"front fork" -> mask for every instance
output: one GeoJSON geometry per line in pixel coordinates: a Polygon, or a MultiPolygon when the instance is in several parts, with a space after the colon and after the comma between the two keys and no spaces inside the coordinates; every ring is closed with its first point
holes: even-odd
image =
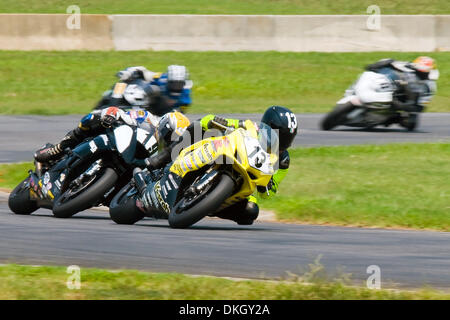
{"type": "Polygon", "coordinates": [[[79,187],[83,185],[83,183],[92,178],[103,166],[103,161],[100,159],[96,161],[89,167],[89,169],[84,172],[77,178],[72,182],[71,181],[71,185],[75,185],[75,186],[79,187]]]}
{"type": "Polygon", "coordinates": [[[202,193],[209,184],[218,177],[219,173],[217,170],[211,170],[210,168],[209,172],[206,172],[195,185],[193,185],[186,190],[186,195],[189,196],[193,196],[191,197],[197,196],[202,193]]]}

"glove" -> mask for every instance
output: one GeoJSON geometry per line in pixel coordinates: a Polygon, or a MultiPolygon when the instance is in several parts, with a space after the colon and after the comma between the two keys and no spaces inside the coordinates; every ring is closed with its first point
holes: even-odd
{"type": "Polygon", "coordinates": [[[138,79],[143,79],[146,81],[150,81],[152,80],[155,73],[148,70],[145,67],[141,66],[137,66],[135,67],[131,67],[127,68],[124,70],[119,71],[116,75],[121,81],[128,81],[138,79]]]}
{"type": "Polygon", "coordinates": [[[214,128],[219,129],[223,129],[221,126],[227,127],[228,125],[227,121],[225,118],[217,117],[219,116],[214,116],[214,118],[209,121],[208,124],[208,128],[210,129],[214,128]]]}
{"type": "Polygon", "coordinates": [[[224,126],[225,127],[236,129],[238,128],[242,128],[246,129],[245,124],[244,126],[244,121],[235,119],[226,119],[221,117],[215,116],[214,117],[214,118],[208,122],[208,129],[215,128],[219,129],[223,130],[223,129],[220,125],[224,126]]]}
{"type": "Polygon", "coordinates": [[[268,189],[270,191],[272,189],[273,185],[273,179],[272,177],[266,187],[261,186],[257,186],[257,191],[260,193],[266,193],[268,189]]]}
{"type": "Polygon", "coordinates": [[[165,149],[156,155],[145,159],[145,164],[148,169],[151,170],[159,169],[165,166],[170,160],[170,152],[166,149],[165,149]]]}
{"type": "Polygon", "coordinates": [[[130,79],[133,73],[134,72],[127,69],[120,71],[115,75],[122,81],[126,81],[130,79]]]}

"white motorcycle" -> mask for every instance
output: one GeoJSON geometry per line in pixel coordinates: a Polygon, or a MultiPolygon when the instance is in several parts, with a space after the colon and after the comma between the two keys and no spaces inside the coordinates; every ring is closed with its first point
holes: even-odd
{"type": "MultiPolygon", "coordinates": [[[[334,109],[323,118],[320,125],[322,130],[330,130],[340,125],[370,129],[379,125],[387,126],[397,123],[404,127],[409,131],[414,130],[417,126],[417,112],[411,112],[396,110],[392,107],[393,97],[401,101],[407,98],[396,92],[396,84],[385,75],[370,71],[365,71],[356,82],[347,89],[343,98],[338,101],[334,109]]],[[[423,105],[431,100],[432,92],[429,84],[422,85],[429,92],[425,92],[419,96],[418,104],[423,105]]]]}

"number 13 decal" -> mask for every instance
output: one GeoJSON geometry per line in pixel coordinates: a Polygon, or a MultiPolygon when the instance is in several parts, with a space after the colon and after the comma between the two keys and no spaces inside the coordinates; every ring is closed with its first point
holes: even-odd
{"type": "Polygon", "coordinates": [[[266,162],[267,159],[266,154],[262,149],[260,146],[256,146],[256,148],[248,155],[249,161],[250,159],[252,163],[254,163],[257,168],[260,168],[264,162],[266,162]]]}
{"type": "Polygon", "coordinates": [[[282,114],[284,113],[280,114],[283,116],[283,115],[287,117],[288,123],[288,128],[289,128],[291,132],[295,132],[294,131],[297,127],[297,121],[296,117],[294,113],[286,112],[286,113],[282,114]]]}

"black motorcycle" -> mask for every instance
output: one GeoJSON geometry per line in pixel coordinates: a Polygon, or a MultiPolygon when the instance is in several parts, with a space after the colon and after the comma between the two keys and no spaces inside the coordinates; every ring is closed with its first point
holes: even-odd
{"type": "Polygon", "coordinates": [[[40,163],[35,161],[35,171],[30,170],[29,175],[11,192],[8,203],[10,208],[14,213],[26,215],[30,214],[39,208],[52,209],[55,217],[66,218],[94,206],[103,205],[108,206],[111,200],[118,191],[129,182],[137,162],[146,158],[157,150],[157,141],[152,131],[147,131],[137,127],[117,122],[103,134],[87,139],[72,150],[66,150],[67,154],[60,160],[47,163],[40,163]]]}

